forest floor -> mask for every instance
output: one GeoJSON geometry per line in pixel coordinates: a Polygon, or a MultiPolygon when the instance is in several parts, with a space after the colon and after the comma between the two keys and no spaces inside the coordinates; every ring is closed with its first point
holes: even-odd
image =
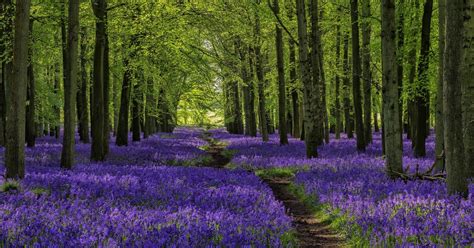
{"type": "MultiPolygon", "coordinates": [[[[317,217],[312,206],[310,206],[297,196],[291,190],[291,186],[293,182],[293,177],[275,176],[273,177],[262,177],[263,182],[267,184],[271,189],[275,198],[279,201],[283,203],[287,213],[292,219],[292,225],[295,230],[295,235],[297,239],[297,247],[306,248],[333,247],[345,247],[345,242],[344,237],[331,226],[330,220],[325,220],[317,217]]],[[[231,157],[225,155],[227,144],[212,137],[212,133],[204,132],[201,137],[205,141],[209,143],[205,150],[212,159],[208,162],[207,166],[214,168],[224,168],[230,163],[231,157]]]]}

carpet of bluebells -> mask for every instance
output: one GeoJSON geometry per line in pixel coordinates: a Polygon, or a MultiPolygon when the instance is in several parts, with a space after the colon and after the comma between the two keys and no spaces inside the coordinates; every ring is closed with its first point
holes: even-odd
{"type": "MultiPolygon", "coordinates": [[[[320,148],[319,152],[320,158],[309,160],[305,158],[304,142],[296,139],[290,139],[290,146],[279,146],[278,135],[271,136],[270,142],[262,143],[260,138],[244,138],[240,136],[228,134],[222,130],[215,130],[214,136],[229,143],[229,149],[236,151],[232,163],[239,167],[250,169],[261,169],[294,167],[301,169],[296,175],[295,181],[297,185],[303,187],[306,194],[313,196],[319,203],[327,205],[330,213],[344,218],[343,228],[349,236],[355,236],[366,241],[366,246],[399,247],[472,247],[474,240],[474,184],[470,184],[470,194],[467,200],[448,196],[444,182],[390,180],[384,173],[384,161],[382,155],[380,134],[375,132],[373,142],[364,153],[357,153],[355,140],[344,137],[337,141],[331,136],[331,142],[320,148]]],[[[434,138],[432,134],[427,141],[427,157],[422,159],[413,157],[410,141],[405,139],[403,161],[405,166],[410,165],[410,170],[413,174],[418,164],[420,171],[426,171],[434,163],[434,138]]]]}
{"type": "MultiPolygon", "coordinates": [[[[198,137],[203,130],[193,129],[178,129],[172,134],[159,134],[137,143],[132,143],[127,147],[116,147],[111,139],[110,154],[106,163],[93,164],[89,162],[90,146],[77,143],[77,163],[72,171],[60,170],[59,165],[61,142],[48,136],[38,139],[36,148],[26,150],[26,177],[16,188],[0,193],[0,247],[199,247],[281,247],[291,228],[291,219],[287,216],[281,203],[275,200],[269,187],[252,173],[240,169],[230,170],[184,166],[187,162],[201,159],[206,153],[198,148],[206,143],[198,137]]],[[[4,149],[0,148],[0,171],[4,170],[3,159],[4,149]]],[[[5,184],[0,178],[0,185],[5,184]]]]}

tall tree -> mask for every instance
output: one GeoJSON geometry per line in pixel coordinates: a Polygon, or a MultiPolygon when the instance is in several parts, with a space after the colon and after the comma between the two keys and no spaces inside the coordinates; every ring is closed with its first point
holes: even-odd
{"type": "Polygon", "coordinates": [[[320,132],[318,134],[317,125],[318,121],[315,121],[316,114],[313,99],[318,99],[319,96],[316,98],[312,80],[311,79],[309,58],[308,57],[308,44],[307,31],[306,8],[304,0],[296,0],[298,30],[299,50],[300,75],[303,86],[304,112],[304,133],[305,137],[304,139],[306,146],[306,154],[308,158],[313,158],[318,156],[317,148],[318,144],[317,136],[320,132]]]}
{"type": "Polygon", "coordinates": [[[370,0],[362,0],[362,41],[362,72],[364,95],[364,130],[365,144],[368,144],[372,142],[372,127],[371,123],[372,111],[371,93],[372,86],[371,63],[371,53],[370,49],[371,31],[370,19],[371,17],[371,9],[370,0]]]}
{"type": "Polygon", "coordinates": [[[414,111],[414,122],[413,122],[415,131],[413,139],[414,143],[414,155],[417,157],[424,157],[426,154],[425,141],[428,135],[427,125],[429,112],[429,87],[428,85],[429,81],[428,74],[429,60],[430,44],[431,22],[433,4],[433,0],[426,0],[424,7],[423,17],[422,21],[421,42],[420,59],[418,67],[418,81],[416,87],[416,94],[414,100],[414,104],[416,107],[416,111],[414,111]]]}
{"type": "MultiPolygon", "coordinates": [[[[26,128],[25,132],[27,147],[35,147],[36,133],[35,110],[36,106],[35,99],[35,80],[33,66],[33,50],[30,45],[29,50],[29,60],[27,72],[27,78],[28,76],[27,85],[27,91],[26,96],[27,94],[26,115],[26,124],[25,122],[26,128]]],[[[34,21],[30,18],[29,24],[29,28],[30,42],[33,42],[33,27],[34,21]]]]}
{"type": "Polygon", "coordinates": [[[75,119],[76,115],[75,110],[76,96],[77,84],[76,86],[78,71],[78,50],[79,28],[79,0],[69,0],[68,15],[68,26],[67,49],[67,70],[64,85],[64,132],[61,159],[61,167],[64,168],[71,169],[73,165],[74,161],[75,128],[75,119]]]}
{"type": "Polygon", "coordinates": [[[447,175],[447,183],[448,193],[453,194],[460,194],[464,196],[468,196],[468,189],[467,176],[465,168],[463,133],[462,98],[462,79],[460,74],[462,63],[461,59],[463,46],[463,40],[461,34],[463,34],[463,25],[464,17],[463,12],[466,5],[464,0],[452,0],[446,6],[446,37],[444,63],[444,97],[443,101],[444,115],[444,130],[445,148],[447,175]]]}
{"type": "Polygon", "coordinates": [[[464,22],[464,27],[463,62],[463,66],[461,67],[462,87],[463,96],[462,103],[464,116],[463,117],[465,160],[465,170],[467,177],[474,178],[474,81],[473,77],[474,73],[474,1],[472,0],[465,1],[464,22]]]}
{"type": "Polygon", "coordinates": [[[315,138],[318,145],[322,145],[323,139],[324,131],[323,131],[324,119],[322,99],[321,95],[323,91],[323,85],[321,66],[322,61],[320,57],[319,34],[320,36],[319,23],[319,7],[317,1],[311,1],[310,4],[311,28],[311,68],[310,68],[312,75],[312,95],[311,93],[312,112],[311,117],[315,123],[314,126],[315,138]]]}
{"type": "Polygon", "coordinates": [[[439,172],[440,171],[444,171],[444,138],[443,99],[443,88],[444,76],[443,78],[444,62],[445,36],[446,28],[445,30],[446,12],[446,0],[438,0],[438,6],[439,20],[438,24],[439,32],[439,40],[438,38],[439,47],[438,54],[439,52],[439,57],[438,78],[437,82],[436,105],[435,128],[435,140],[436,138],[435,146],[436,162],[435,170],[439,172]]]}
{"type": "MultiPolygon", "coordinates": [[[[334,112],[336,124],[335,125],[335,135],[336,139],[340,139],[340,134],[342,127],[341,113],[340,92],[340,79],[339,68],[341,67],[341,63],[340,59],[341,55],[341,33],[340,18],[338,18],[336,26],[336,67],[337,69],[335,77],[335,110],[334,112]]],[[[338,9],[338,13],[340,13],[340,9],[338,9]]]]}
{"type": "Polygon", "coordinates": [[[249,46],[248,58],[249,72],[248,82],[249,98],[248,107],[250,119],[249,122],[249,132],[250,136],[255,137],[257,136],[257,125],[255,107],[255,82],[254,84],[255,78],[254,57],[255,57],[254,48],[251,46],[249,46]]]}
{"type": "Polygon", "coordinates": [[[345,131],[346,133],[348,138],[353,138],[353,127],[351,117],[351,110],[352,108],[350,98],[350,80],[349,75],[350,71],[349,62],[349,38],[347,34],[344,37],[344,43],[343,66],[344,73],[343,82],[343,99],[344,111],[345,131]]]}
{"type": "Polygon", "coordinates": [[[259,120],[260,128],[260,132],[262,136],[262,140],[265,142],[269,140],[267,125],[267,120],[265,115],[266,111],[265,95],[264,91],[265,85],[263,58],[261,51],[261,35],[260,18],[258,13],[256,13],[255,29],[256,47],[255,45],[256,68],[257,79],[258,105],[259,120]]]}
{"type": "Polygon", "coordinates": [[[105,161],[106,153],[104,144],[104,140],[106,140],[105,133],[106,129],[105,124],[107,126],[104,108],[105,103],[104,88],[105,55],[106,33],[106,12],[107,7],[106,0],[93,0],[92,3],[94,14],[96,18],[96,34],[94,54],[93,79],[92,95],[91,99],[92,109],[91,127],[92,135],[91,160],[96,161],[105,161]]]}
{"type": "MultiPolygon", "coordinates": [[[[298,90],[296,56],[295,42],[292,37],[288,38],[289,42],[289,71],[290,69],[289,75],[291,87],[290,88],[290,92],[292,111],[291,110],[292,116],[292,136],[295,138],[301,138],[300,119],[300,115],[299,110],[300,106],[298,90]]],[[[293,6],[294,5],[290,4],[288,10],[288,19],[293,22],[294,19],[294,11],[293,6]]]]}
{"type": "Polygon", "coordinates": [[[80,46],[80,77],[81,75],[80,81],[80,85],[77,96],[79,128],[79,132],[80,140],[84,143],[90,143],[89,132],[89,122],[88,99],[88,90],[89,86],[88,83],[88,79],[86,67],[87,62],[86,53],[87,47],[86,30],[84,27],[81,31],[81,35],[80,37],[81,41],[80,46]]]}
{"type": "MultiPolygon", "coordinates": [[[[278,110],[279,116],[279,127],[280,145],[286,145],[288,144],[286,116],[286,92],[285,77],[284,62],[283,43],[283,39],[282,30],[278,23],[275,24],[276,34],[276,42],[275,40],[276,48],[277,59],[278,79],[278,100],[279,112],[278,110]]],[[[275,15],[279,15],[280,9],[279,5],[278,0],[273,0],[273,10],[275,15]]]]}
{"type": "Polygon", "coordinates": [[[382,52],[383,106],[383,124],[385,141],[386,165],[387,172],[392,178],[396,177],[398,173],[402,173],[403,171],[402,163],[401,132],[399,109],[399,96],[397,76],[396,35],[395,10],[395,0],[382,0],[382,52]]]}
{"type": "Polygon", "coordinates": [[[357,149],[360,151],[365,151],[366,144],[365,143],[364,132],[363,115],[362,111],[361,88],[360,84],[361,72],[360,50],[359,37],[359,19],[358,0],[351,0],[351,16],[352,52],[352,73],[353,93],[355,124],[357,143],[357,149]]]}
{"type": "Polygon", "coordinates": [[[6,134],[7,138],[5,156],[6,178],[24,178],[25,174],[24,158],[25,130],[25,115],[27,82],[28,52],[29,24],[30,0],[16,0],[14,27],[13,54],[12,69],[12,80],[7,81],[6,93],[7,97],[6,126],[6,134]]]}
{"type": "MultiPolygon", "coordinates": [[[[5,90],[7,78],[7,62],[5,57],[0,56],[0,110],[0,146],[4,146],[6,141],[5,132],[6,121],[5,117],[6,113],[6,97],[5,90]]],[[[11,33],[12,25],[10,19],[11,11],[8,10],[8,8],[11,4],[10,2],[2,0],[4,1],[0,1],[0,15],[5,23],[0,29],[1,36],[0,45],[0,54],[9,54],[8,49],[5,45],[7,43],[6,39],[11,39],[11,33]]]]}

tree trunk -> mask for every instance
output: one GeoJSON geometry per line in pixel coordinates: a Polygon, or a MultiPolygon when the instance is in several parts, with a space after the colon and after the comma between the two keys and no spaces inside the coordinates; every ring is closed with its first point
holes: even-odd
{"type": "MultiPolygon", "coordinates": [[[[0,146],[4,146],[5,144],[5,129],[6,121],[5,117],[6,113],[6,97],[5,90],[6,76],[5,63],[1,62],[0,75],[0,146]]],[[[4,52],[0,50],[2,53],[4,52]]]]}
{"type": "MultiPolygon", "coordinates": [[[[29,60],[27,72],[28,81],[27,82],[27,93],[26,116],[26,128],[25,132],[27,147],[35,147],[36,134],[35,111],[35,82],[33,66],[32,57],[33,49],[29,46],[29,60]]],[[[34,21],[30,18],[29,27],[30,42],[32,42],[33,26],[34,21]]]]}
{"type": "MultiPolygon", "coordinates": [[[[0,69],[0,146],[5,146],[6,140],[5,134],[6,120],[6,95],[5,90],[7,79],[7,65],[6,61],[1,60],[0,63],[1,68],[0,69]]],[[[2,38],[6,40],[11,39],[12,30],[12,24],[10,20],[9,22],[5,22],[0,30],[2,38]]],[[[11,2],[7,1],[0,1],[0,15],[4,17],[7,21],[11,15],[11,11],[8,10],[8,7],[11,6],[11,2]]],[[[0,54],[10,54],[10,49],[6,47],[3,40],[3,42],[0,42],[0,54]]]]}
{"type": "Polygon", "coordinates": [[[255,50],[256,62],[256,71],[258,83],[257,88],[258,86],[258,110],[259,114],[260,132],[262,136],[262,140],[265,142],[269,141],[267,125],[267,120],[265,117],[266,108],[265,97],[265,91],[264,93],[265,86],[265,82],[263,64],[263,57],[261,53],[261,48],[260,19],[258,13],[256,15],[256,20],[255,33],[257,38],[255,50]]]}
{"type": "Polygon", "coordinates": [[[464,116],[463,117],[465,159],[465,169],[467,177],[474,178],[474,81],[473,77],[474,73],[474,0],[468,0],[464,13],[464,34],[463,57],[463,63],[461,75],[462,79],[463,104],[462,102],[464,116]]]}
{"type": "MultiPolygon", "coordinates": [[[[284,64],[283,39],[282,30],[278,23],[275,24],[276,34],[276,39],[275,41],[276,47],[278,78],[278,97],[279,129],[280,145],[288,145],[287,129],[286,116],[287,111],[286,106],[286,94],[285,75],[284,64]]],[[[275,15],[279,15],[280,10],[278,0],[273,0],[273,6],[275,15]]]]}
{"type": "Polygon", "coordinates": [[[103,120],[104,124],[104,131],[102,143],[105,156],[109,151],[110,129],[111,131],[110,124],[111,126],[110,117],[110,107],[109,109],[110,101],[110,76],[109,55],[110,51],[109,46],[109,42],[107,30],[108,23],[107,18],[107,8],[105,8],[105,37],[104,42],[105,40],[104,49],[104,70],[103,75],[104,79],[103,80],[104,84],[103,86],[104,94],[103,92],[104,102],[104,106],[103,104],[104,112],[103,120]]]}
{"type": "Polygon", "coordinates": [[[450,0],[446,7],[446,36],[444,64],[444,93],[443,106],[445,111],[444,116],[444,130],[445,148],[447,175],[447,188],[449,194],[460,194],[466,198],[468,195],[468,184],[465,166],[463,134],[462,96],[463,96],[461,69],[462,63],[461,59],[463,48],[463,40],[459,34],[463,34],[463,23],[464,19],[463,12],[466,6],[463,0],[450,0]]]}
{"type": "MultiPolygon", "coordinates": [[[[405,10],[405,0],[400,0],[399,4],[397,29],[398,34],[397,51],[398,60],[397,67],[397,76],[399,91],[400,101],[399,99],[400,105],[400,118],[402,130],[402,141],[403,139],[403,129],[404,125],[403,116],[404,111],[403,110],[403,100],[402,96],[404,76],[404,55],[405,35],[404,30],[405,18],[404,14],[405,10]]],[[[402,145],[402,151],[403,149],[403,143],[402,145]]]]}
{"type": "Polygon", "coordinates": [[[445,30],[446,12],[446,0],[439,0],[438,3],[439,20],[438,24],[439,32],[439,51],[438,49],[439,56],[438,79],[437,83],[436,106],[435,129],[436,134],[435,135],[436,142],[435,143],[435,154],[436,156],[435,161],[436,165],[435,167],[435,171],[440,172],[445,170],[444,155],[444,140],[443,99],[443,88],[444,76],[443,78],[444,62],[445,36],[446,28],[445,30]]]}
{"type": "Polygon", "coordinates": [[[386,169],[389,176],[393,178],[397,177],[397,173],[402,173],[403,171],[402,163],[401,136],[401,131],[399,110],[399,95],[397,75],[396,37],[395,10],[395,0],[382,0],[382,52],[383,94],[383,124],[385,141],[386,165],[386,169]]]}
{"type": "Polygon", "coordinates": [[[371,13],[371,9],[370,0],[362,0],[362,16],[363,20],[362,25],[362,65],[363,69],[362,73],[364,93],[364,131],[365,143],[366,145],[372,142],[372,127],[371,123],[372,113],[371,90],[372,86],[371,63],[370,45],[371,35],[371,27],[370,23],[371,13]]]}
{"type": "Polygon", "coordinates": [[[245,44],[244,44],[239,40],[236,45],[236,47],[240,56],[241,78],[243,83],[242,88],[244,100],[243,102],[244,108],[245,124],[244,129],[245,135],[251,136],[250,135],[250,121],[252,117],[251,118],[250,101],[250,94],[249,79],[247,67],[247,49],[245,49],[245,44]]]}
{"type": "MultiPolygon", "coordinates": [[[[133,142],[138,141],[140,141],[141,137],[140,132],[140,119],[141,121],[140,114],[140,108],[141,100],[140,102],[141,96],[140,87],[139,83],[141,82],[136,82],[133,88],[132,105],[132,140],[133,142]]],[[[166,133],[168,131],[167,122],[166,118],[165,119],[165,124],[164,122],[165,127],[164,129],[166,133]]],[[[165,115],[166,117],[166,112],[165,111],[165,115]]],[[[140,79],[137,80],[140,81],[140,79]]]]}
{"type": "Polygon", "coordinates": [[[362,111],[361,90],[360,82],[361,72],[360,50],[359,37],[359,33],[358,0],[351,0],[351,16],[352,52],[352,61],[353,65],[352,70],[353,96],[354,106],[355,124],[357,143],[357,149],[360,151],[365,151],[366,144],[365,143],[364,132],[363,115],[362,111]]]}
{"type": "Polygon", "coordinates": [[[81,38],[80,58],[81,70],[81,86],[79,87],[78,98],[77,103],[82,107],[78,108],[79,112],[79,130],[80,140],[84,143],[90,143],[89,134],[89,122],[88,99],[88,84],[86,66],[87,61],[86,54],[87,45],[86,34],[86,30],[83,28],[81,38]]]}
{"type": "Polygon", "coordinates": [[[254,50],[250,45],[249,48],[249,54],[248,58],[249,68],[249,78],[248,82],[249,86],[249,106],[250,118],[249,122],[250,136],[255,137],[257,137],[257,128],[255,108],[255,87],[254,82],[255,78],[254,61],[254,54],[255,56],[254,50]]]}
{"type": "MultiPolygon", "coordinates": [[[[410,88],[414,91],[415,85],[416,69],[417,57],[417,53],[416,49],[418,45],[418,39],[417,41],[418,31],[418,25],[419,0],[415,0],[413,4],[412,11],[415,13],[412,16],[410,23],[411,31],[410,37],[411,35],[410,49],[408,53],[408,63],[410,67],[408,78],[408,83],[410,88]]],[[[409,95],[407,102],[408,122],[408,130],[407,137],[412,140],[412,148],[414,148],[416,140],[414,142],[415,136],[415,127],[414,123],[416,114],[414,100],[414,96],[409,95]]]]}
{"type": "Polygon", "coordinates": [[[94,57],[93,80],[93,92],[91,104],[93,104],[91,121],[92,137],[91,156],[91,160],[96,161],[104,161],[106,156],[106,152],[104,149],[104,144],[106,128],[104,107],[105,103],[104,88],[105,54],[106,32],[105,20],[106,14],[106,0],[93,0],[92,4],[95,16],[96,16],[96,35],[94,57]]]}
{"type": "MultiPolygon", "coordinates": [[[[326,88],[326,79],[324,67],[324,52],[321,40],[323,37],[323,33],[320,29],[317,39],[317,45],[319,52],[318,59],[318,63],[320,72],[321,96],[321,100],[322,122],[322,136],[326,144],[328,144],[330,140],[329,141],[330,135],[329,118],[327,109],[326,88]]],[[[323,14],[323,10],[321,7],[319,10],[320,15],[318,19],[322,19],[323,14]]]]}
{"type": "Polygon", "coordinates": [[[241,106],[239,90],[239,85],[238,81],[234,81],[233,83],[232,81],[232,89],[234,105],[234,109],[235,127],[235,133],[238,134],[243,134],[244,132],[243,122],[242,119],[241,106]]]}
{"type": "MultiPolygon", "coordinates": [[[[299,109],[300,107],[298,90],[296,57],[295,43],[293,39],[289,38],[289,67],[290,73],[289,71],[290,83],[291,87],[290,88],[291,103],[292,109],[291,111],[292,115],[292,136],[295,138],[300,138],[301,134],[300,121],[301,123],[299,109]]],[[[288,10],[288,17],[290,21],[294,21],[294,12],[292,4],[288,10]]]]}
{"type": "Polygon", "coordinates": [[[422,22],[421,41],[420,59],[418,69],[418,84],[416,88],[416,95],[414,100],[415,110],[414,121],[415,131],[413,139],[414,143],[414,153],[415,157],[423,157],[426,155],[425,142],[427,135],[427,126],[429,106],[429,80],[428,76],[429,56],[430,43],[431,21],[433,5],[433,0],[427,0],[424,6],[424,10],[422,22]]]}
{"type": "MultiPolygon", "coordinates": [[[[59,139],[60,133],[60,121],[61,111],[60,106],[56,105],[53,107],[54,117],[54,126],[51,128],[50,133],[51,136],[55,136],[56,139],[59,139]]],[[[59,64],[56,63],[54,67],[54,75],[53,73],[54,81],[53,92],[56,97],[60,98],[60,73],[59,64]]]]}
{"type": "Polygon", "coordinates": [[[345,131],[346,133],[348,138],[353,138],[353,131],[351,121],[351,110],[352,108],[350,100],[350,86],[351,88],[350,82],[351,84],[349,77],[350,70],[349,65],[349,59],[348,50],[349,38],[347,34],[344,37],[344,44],[343,67],[344,71],[343,86],[343,99],[344,111],[345,131]]]}
{"type": "MultiPolygon", "coordinates": [[[[304,129],[306,149],[306,154],[308,158],[318,157],[318,153],[317,149],[318,145],[318,141],[317,137],[320,133],[317,125],[315,109],[314,99],[319,99],[319,95],[315,96],[317,92],[314,90],[313,83],[311,79],[310,68],[310,62],[308,56],[308,46],[306,13],[305,8],[306,8],[304,0],[296,0],[297,15],[299,48],[300,73],[301,81],[303,85],[304,111],[304,129]]],[[[316,80],[318,80],[319,75],[317,74],[316,80]]],[[[317,5],[312,7],[317,9],[317,5]]],[[[317,26],[313,27],[317,29],[317,26]]]]}
{"type": "Polygon", "coordinates": [[[75,111],[76,95],[77,86],[76,86],[78,70],[77,64],[78,58],[79,9],[79,0],[69,0],[68,21],[67,55],[68,63],[66,75],[64,83],[64,133],[61,160],[61,167],[64,168],[71,169],[73,165],[74,161],[75,128],[75,119],[76,115],[75,111]]]}
{"type": "Polygon", "coordinates": [[[7,101],[6,121],[7,138],[5,156],[6,178],[24,178],[25,174],[25,158],[24,154],[25,134],[25,117],[27,81],[28,79],[27,75],[28,59],[29,22],[30,0],[23,0],[21,1],[16,1],[16,5],[14,27],[13,54],[12,69],[12,80],[8,80],[6,89],[7,101]]]}
{"type": "MultiPolygon", "coordinates": [[[[334,112],[336,124],[335,125],[335,137],[336,139],[340,139],[340,135],[342,128],[341,112],[340,93],[340,77],[339,70],[341,66],[340,55],[341,57],[341,35],[340,18],[338,18],[336,26],[336,65],[335,88],[335,110],[334,112]]],[[[339,7],[337,13],[341,13],[339,7]]]]}

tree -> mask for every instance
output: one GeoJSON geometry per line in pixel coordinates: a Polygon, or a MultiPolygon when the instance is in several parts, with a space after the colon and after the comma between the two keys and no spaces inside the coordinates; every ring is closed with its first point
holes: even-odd
{"type": "Polygon", "coordinates": [[[449,194],[460,194],[467,197],[468,193],[468,189],[467,176],[465,168],[463,133],[462,96],[462,79],[460,74],[462,63],[460,59],[463,53],[463,41],[461,37],[463,33],[463,21],[464,17],[463,12],[465,5],[464,0],[452,0],[446,6],[446,37],[444,63],[444,82],[443,86],[444,96],[443,102],[444,114],[444,128],[445,150],[447,174],[447,186],[449,194]]]}
{"type": "Polygon", "coordinates": [[[362,0],[362,20],[363,18],[362,27],[362,72],[364,95],[364,136],[366,145],[372,142],[372,128],[371,122],[372,112],[371,91],[372,85],[371,62],[370,39],[371,41],[371,27],[370,23],[371,13],[371,9],[370,0],[362,0]]]}
{"type": "MultiPolygon", "coordinates": [[[[339,70],[336,72],[335,79],[335,109],[334,113],[336,121],[335,128],[335,135],[336,139],[340,139],[340,133],[342,129],[341,111],[340,94],[340,77],[339,70]]],[[[340,18],[338,18],[336,26],[336,68],[338,69],[340,68],[341,64],[340,60],[341,54],[341,35],[340,18]]],[[[340,11],[340,9],[338,9],[338,14],[340,11]]]]}
{"type": "MultiPolygon", "coordinates": [[[[129,127],[128,123],[129,119],[130,101],[131,95],[131,83],[132,71],[129,59],[130,57],[134,57],[134,54],[130,54],[132,55],[124,56],[123,66],[124,64],[124,72],[121,90],[121,95],[119,115],[118,125],[116,137],[116,146],[128,146],[128,137],[129,127]]],[[[136,37],[132,37],[130,44],[136,43],[136,37]]]]}
{"type": "Polygon", "coordinates": [[[439,172],[445,170],[444,155],[444,125],[443,114],[443,88],[444,76],[443,78],[444,62],[445,36],[446,28],[445,30],[446,12],[446,0],[438,0],[438,6],[439,20],[438,24],[439,30],[439,38],[438,40],[439,44],[439,48],[438,52],[439,56],[438,79],[437,82],[436,105],[435,128],[435,136],[436,140],[435,143],[436,165],[435,170],[439,172]]]}
{"type": "Polygon", "coordinates": [[[92,109],[91,127],[92,135],[91,160],[96,161],[104,161],[106,156],[105,146],[104,144],[106,140],[106,127],[108,117],[105,117],[104,105],[106,105],[104,93],[105,50],[106,38],[106,15],[107,7],[106,0],[93,0],[92,3],[94,14],[96,18],[96,34],[94,54],[93,79],[92,95],[91,99],[92,109]]]}
{"type": "Polygon", "coordinates": [[[351,16],[352,52],[352,65],[353,63],[352,72],[353,93],[354,109],[355,121],[357,144],[357,149],[360,151],[365,151],[366,144],[365,143],[364,132],[363,115],[362,111],[361,90],[360,84],[361,72],[359,34],[358,0],[351,0],[351,16]]]}
{"type": "MultiPolygon", "coordinates": [[[[292,116],[292,136],[295,138],[301,138],[300,117],[300,107],[297,78],[296,52],[295,45],[295,41],[290,36],[289,41],[289,70],[290,70],[289,74],[291,86],[290,89],[291,102],[292,110],[291,112],[292,116]]],[[[288,19],[292,22],[294,18],[294,14],[293,5],[291,4],[288,10],[288,19]]]]}
{"type": "Polygon", "coordinates": [[[399,96],[397,76],[396,36],[395,11],[395,0],[382,0],[382,59],[383,99],[383,119],[385,143],[386,163],[386,169],[389,176],[393,178],[397,177],[398,173],[403,173],[402,161],[401,138],[401,131],[399,110],[399,96]]]}
{"type": "Polygon", "coordinates": [[[303,86],[304,120],[304,133],[305,137],[304,139],[306,146],[306,154],[308,158],[313,158],[318,156],[317,148],[318,144],[317,137],[318,133],[317,126],[318,121],[315,121],[316,114],[313,99],[317,99],[320,97],[313,95],[317,93],[313,90],[313,83],[311,79],[308,55],[307,20],[306,22],[305,0],[296,0],[298,30],[299,50],[300,76],[303,86]]]}
{"type": "Polygon", "coordinates": [[[64,133],[61,160],[61,167],[64,168],[71,169],[73,165],[74,161],[75,128],[75,118],[76,116],[75,109],[76,98],[78,67],[77,63],[78,59],[79,20],[79,0],[69,0],[68,15],[68,27],[67,50],[67,70],[65,74],[64,89],[64,133]]]}
{"type": "Polygon", "coordinates": [[[321,145],[323,141],[323,137],[324,133],[323,129],[324,119],[323,106],[322,99],[323,85],[322,87],[323,82],[321,66],[322,61],[320,55],[320,39],[319,20],[319,16],[318,1],[311,1],[310,4],[311,28],[311,62],[312,84],[311,88],[312,92],[311,97],[312,110],[311,117],[315,123],[314,124],[314,134],[317,144],[317,145],[321,145]]]}
{"type": "MultiPolygon", "coordinates": [[[[278,99],[279,127],[280,145],[286,145],[288,144],[286,120],[286,94],[285,75],[284,64],[283,43],[283,39],[282,30],[277,22],[275,25],[276,33],[276,42],[275,40],[276,48],[277,59],[278,79],[278,99]]],[[[273,0],[273,10],[276,16],[278,15],[280,10],[278,0],[273,0]]]]}
{"type": "Polygon", "coordinates": [[[429,105],[428,71],[429,63],[430,41],[431,23],[433,4],[433,0],[426,0],[424,7],[423,17],[422,21],[421,42],[420,59],[418,67],[418,81],[416,87],[416,94],[414,100],[414,104],[416,107],[416,111],[414,111],[414,118],[413,123],[415,132],[413,137],[414,145],[414,155],[417,157],[424,157],[426,154],[425,141],[429,133],[427,126],[428,125],[429,105]]]}
{"type": "Polygon", "coordinates": [[[344,73],[343,82],[343,99],[344,111],[345,131],[346,133],[348,138],[353,138],[353,129],[351,115],[351,110],[352,108],[350,98],[350,82],[349,75],[350,71],[349,64],[349,48],[348,50],[349,38],[347,34],[344,37],[344,43],[343,66],[344,73]]]}
{"type": "Polygon", "coordinates": [[[77,106],[79,125],[79,132],[80,140],[84,143],[90,143],[89,132],[89,113],[87,105],[88,105],[88,87],[89,89],[88,80],[86,67],[87,61],[86,54],[87,46],[86,31],[84,27],[81,32],[80,57],[80,74],[81,76],[80,81],[80,85],[79,89],[77,93],[77,106]]]}
{"type": "Polygon", "coordinates": [[[8,130],[6,133],[7,138],[5,156],[6,174],[6,178],[24,178],[25,174],[24,148],[25,136],[25,118],[27,81],[28,53],[29,27],[30,0],[22,0],[16,1],[16,5],[14,27],[13,58],[12,65],[12,80],[7,81],[7,93],[6,130],[8,130]]]}
{"type": "Polygon", "coordinates": [[[466,171],[467,177],[474,178],[474,81],[472,76],[474,75],[474,0],[467,0],[464,13],[464,33],[463,56],[463,63],[461,75],[462,79],[463,104],[464,108],[463,111],[464,115],[463,117],[465,160],[466,171]]]}
{"type": "Polygon", "coordinates": [[[261,37],[260,22],[260,18],[258,13],[256,13],[255,30],[256,44],[255,48],[256,66],[257,81],[258,103],[259,122],[260,126],[260,132],[262,136],[262,140],[265,142],[269,141],[267,125],[267,120],[265,115],[266,111],[265,95],[264,91],[265,85],[265,81],[263,65],[263,57],[261,53],[261,37]]]}

